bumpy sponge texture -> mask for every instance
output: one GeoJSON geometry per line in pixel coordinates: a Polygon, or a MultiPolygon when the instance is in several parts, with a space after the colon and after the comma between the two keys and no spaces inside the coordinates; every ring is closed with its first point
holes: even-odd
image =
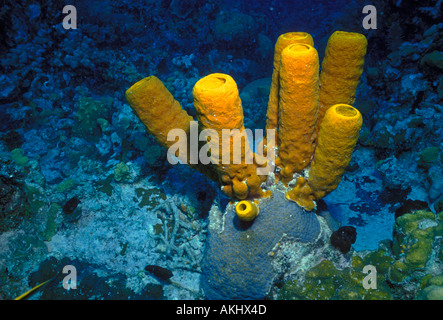
{"type": "Polygon", "coordinates": [[[279,147],[277,165],[282,169],[280,173],[281,179],[285,184],[292,179],[295,172],[299,173],[310,163],[314,148],[315,135],[318,107],[318,100],[319,92],[318,85],[319,63],[318,53],[314,47],[306,44],[293,44],[286,47],[281,54],[280,79],[280,90],[278,134],[279,147]]]}
{"type": "Polygon", "coordinates": [[[168,149],[175,141],[167,141],[168,132],[173,129],[181,129],[188,133],[190,128],[190,123],[193,119],[188,115],[186,111],[182,109],[179,102],[175,100],[172,95],[158,78],[154,76],[150,76],[137,82],[126,91],[126,98],[131,107],[150,133],[154,136],[158,143],[168,149]]]}
{"type": "Polygon", "coordinates": [[[156,76],[149,76],[137,82],[126,91],[126,98],[129,104],[135,113],[148,130],[155,138],[158,143],[165,148],[169,148],[173,145],[180,150],[186,150],[185,159],[181,159],[192,168],[204,174],[212,180],[216,180],[217,176],[211,167],[208,166],[189,164],[189,155],[190,150],[188,141],[189,141],[190,124],[193,119],[186,111],[182,109],[180,104],[167,89],[161,81],[156,76]],[[177,139],[173,141],[168,141],[168,132],[176,129],[183,130],[186,134],[186,139],[177,139]]]}
{"type": "Polygon", "coordinates": [[[313,191],[316,199],[321,199],[335,189],[338,185],[352,157],[353,150],[357,142],[362,124],[362,115],[358,110],[349,105],[343,104],[337,104],[328,109],[323,120],[318,139],[318,144],[314,154],[314,159],[311,165],[308,182],[313,191]]]}
{"type": "Polygon", "coordinates": [[[198,119],[203,128],[210,128],[221,132],[222,129],[244,129],[244,124],[243,111],[236,83],[232,77],[228,75],[219,73],[214,73],[200,79],[195,85],[193,90],[194,104],[196,108],[198,119]]]}
{"type": "MultiPolygon", "coordinates": [[[[354,105],[356,89],[361,75],[363,71],[364,59],[367,48],[367,39],[363,34],[341,31],[336,31],[330,37],[328,41],[322,65],[320,77],[320,87],[318,125],[319,127],[327,109],[336,104],[345,104],[354,105]]],[[[318,127],[317,132],[321,129],[318,127]]]]}
{"type": "Polygon", "coordinates": [[[362,123],[362,117],[359,111],[351,106],[343,104],[337,104],[328,109],[326,113],[319,133],[318,144],[314,154],[314,159],[311,165],[309,173],[309,178],[307,182],[303,177],[298,178],[295,187],[286,193],[287,199],[294,201],[307,210],[312,210],[315,206],[314,200],[319,200],[331,192],[336,189],[352,157],[353,150],[357,142],[362,123]]]}
{"type": "Polygon", "coordinates": [[[314,45],[313,39],[311,35],[305,32],[289,32],[279,36],[276,43],[274,51],[274,55],[273,70],[271,87],[270,92],[267,113],[267,122],[266,129],[277,129],[278,120],[278,116],[280,83],[280,70],[281,54],[284,49],[288,46],[295,43],[303,43],[312,46],[314,45]]]}
{"type": "Polygon", "coordinates": [[[296,184],[293,189],[289,190],[286,194],[287,199],[295,202],[305,209],[309,211],[313,210],[315,208],[315,204],[314,200],[316,200],[312,190],[307,181],[304,177],[299,177],[296,182],[296,184]]]}
{"type": "Polygon", "coordinates": [[[254,160],[254,155],[249,146],[243,122],[243,112],[237,86],[233,78],[228,75],[219,73],[215,73],[207,76],[199,80],[195,85],[193,90],[194,104],[197,112],[197,116],[202,129],[208,129],[215,130],[220,139],[210,139],[208,143],[210,147],[216,170],[218,173],[223,192],[233,198],[242,199],[264,195],[260,185],[265,178],[257,175],[257,166],[254,160]],[[241,147],[234,154],[234,148],[236,144],[241,147]],[[226,138],[227,131],[229,131],[230,137],[226,138]]]}

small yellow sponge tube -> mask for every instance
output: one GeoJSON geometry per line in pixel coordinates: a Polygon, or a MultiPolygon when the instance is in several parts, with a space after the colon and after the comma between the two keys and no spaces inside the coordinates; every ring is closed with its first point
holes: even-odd
{"type": "Polygon", "coordinates": [[[358,110],[349,105],[343,104],[337,104],[328,109],[323,120],[318,139],[318,144],[314,154],[314,159],[311,165],[308,182],[314,194],[316,199],[321,199],[335,189],[336,189],[351,159],[354,148],[357,142],[362,124],[362,115],[358,110]]]}
{"type": "Polygon", "coordinates": [[[320,85],[319,108],[317,133],[318,132],[325,113],[327,109],[336,104],[345,104],[354,105],[356,90],[361,75],[363,71],[364,59],[367,48],[367,39],[363,34],[341,31],[336,31],[330,37],[327,44],[325,52],[325,56],[322,63],[320,78],[320,85]]]}
{"type": "Polygon", "coordinates": [[[292,180],[294,172],[299,173],[310,164],[315,147],[314,145],[318,107],[318,100],[319,92],[318,85],[319,63],[318,53],[314,47],[306,44],[293,44],[286,47],[283,51],[281,56],[280,79],[280,93],[279,120],[277,133],[279,142],[278,157],[276,163],[281,169],[280,175],[282,182],[286,183],[292,180]]]}
{"type": "Polygon", "coordinates": [[[240,220],[247,222],[254,220],[257,216],[259,211],[258,207],[252,202],[247,200],[243,200],[243,201],[238,202],[235,208],[237,216],[240,220]]]}
{"type": "Polygon", "coordinates": [[[254,161],[254,155],[249,146],[245,131],[243,120],[243,112],[237,86],[233,78],[228,75],[219,73],[215,73],[207,76],[199,80],[195,85],[193,90],[194,104],[197,112],[197,116],[202,129],[208,129],[215,130],[218,136],[218,142],[215,146],[212,141],[207,141],[211,146],[211,157],[215,158],[215,170],[218,172],[219,180],[222,185],[222,191],[230,197],[240,199],[244,199],[249,196],[254,197],[263,195],[263,190],[259,187],[265,178],[257,175],[257,167],[254,161]],[[241,149],[236,154],[236,161],[234,161],[234,141],[241,142],[241,149]],[[227,144],[223,144],[224,130],[232,132],[227,144]],[[250,159],[249,164],[245,159],[250,159]]]}
{"type": "Polygon", "coordinates": [[[279,36],[276,43],[274,51],[274,55],[273,70],[271,87],[270,92],[267,113],[267,120],[266,129],[277,129],[278,117],[279,98],[280,84],[280,70],[281,54],[284,49],[288,46],[295,43],[303,43],[312,46],[314,45],[313,39],[311,35],[305,32],[289,32],[279,36]]]}
{"type": "Polygon", "coordinates": [[[337,104],[328,109],[325,115],[319,134],[317,147],[314,154],[314,158],[311,164],[308,181],[302,177],[299,177],[295,187],[286,193],[287,199],[297,202],[301,206],[308,210],[312,210],[315,206],[314,200],[319,200],[331,192],[336,189],[351,159],[353,151],[358,139],[362,123],[362,116],[358,110],[349,105],[343,104],[337,104]]]}

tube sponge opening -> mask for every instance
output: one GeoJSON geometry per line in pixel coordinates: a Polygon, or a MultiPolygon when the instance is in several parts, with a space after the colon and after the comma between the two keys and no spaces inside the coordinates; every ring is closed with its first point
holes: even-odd
{"type": "MultiPolygon", "coordinates": [[[[320,90],[319,103],[318,126],[320,126],[326,111],[333,105],[342,103],[352,105],[354,104],[356,91],[360,77],[363,71],[364,59],[367,48],[367,39],[363,34],[341,31],[336,31],[331,36],[328,41],[322,65],[320,77],[320,90]]],[[[321,128],[317,126],[317,132],[321,128]]]]}
{"type": "Polygon", "coordinates": [[[358,116],[358,111],[354,108],[344,104],[338,104],[340,105],[336,105],[335,110],[336,114],[344,117],[350,118],[358,116]]]}
{"type": "Polygon", "coordinates": [[[314,154],[314,159],[311,164],[308,180],[299,177],[294,188],[286,193],[286,199],[297,202],[302,207],[309,211],[315,208],[314,200],[319,200],[331,192],[336,189],[352,157],[353,151],[358,139],[360,130],[362,123],[362,116],[358,110],[349,105],[343,104],[337,104],[327,110],[319,133],[318,144],[314,154]]]}
{"type": "Polygon", "coordinates": [[[319,86],[318,88],[319,70],[319,60],[317,50],[310,45],[297,43],[287,46],[283,51],[281,55],[280,78],[280,83],[279,120],[277,134],[279,145],[278,157],[276,164],[282,168],[281,175],[281,180],[286,183],[293,179],[293,173],[300,173],[303,169],[309,165],[315,147],[314,145],[318,108],[319,86]]]}
{"type": "Polygon", "coordinates": [[[306,45],[314,46],[314,42],[312,36],[305,32],[289,32],[279,36],[276,43],[274,53],[273,72],[272,77],[272,81],[269,98],[267,113],[267,122],[266,129],[277,129],[278,123],[279,93],[280,87],[279,83],[280,79],[280,69],[281,55],[283,50],[288,46],[292,44],[299,43],[308,44],[306,45]]]}
{"type": "Polygon", "coordinates": [[[218,174],[222,187],[222,191],[230,197],[242,200],[251,197],[262,196],[263,192],[260,186],[266,177],[257,177],[257,165],[254,161],[254,154],[249,146],[249,144],[244,126],[243,110],[236,83],[232,77],[228,75],[219,73],[213,73],[199,80],[195,85],[193,91],[194,104],[201,129],[208,129],[215,130],[218,134],[219,140],[207,141],[211,151],[211,156],[216,160],[214,166],[218,174]],[[234,158],[234,146],[240,146],[240,150],[235,153],[235,161],[234,158]]]}
{"type": "Polygon", "coordinates": [[[310,45],[313,46],[313,39],[311,35],[309,33],[305,32],[289,32],[282,34],[279,38],[280,44],[284,43],[286,41],[290,43],[305,43],[310,45]]]}
{"type": "Polygon", "coordinates": [[[259,211],[257,206],[253,202],[245,200],[238,202],[235,208],[237,216],[240,220],[248,222],[254,220],[257,216],[259,211]]]}
{"type": "Polygon", "coordinates": [[[320,129],[318,140],[318,144],[314,154],[314,159],[311,165],[308,182],[314,193],[316,199],[321,199],[332,191],[336,189],[351,159],[354,148],[357,142],[362,124],[362,115],[358,110],[349,105],[343,104],[336,104],[327,110],[320,129]]]}
{"type": "Polygon", "coordinates": [[[194,104],[197,112],[197,116],[203,128],[212,129],[216,130],[220,134],[223,129],[243,129],[243,111],[236,82],[232,77],[226,74],[215,73],[206,76],[198,81],[195,85],[193,90],[194,104]]]}

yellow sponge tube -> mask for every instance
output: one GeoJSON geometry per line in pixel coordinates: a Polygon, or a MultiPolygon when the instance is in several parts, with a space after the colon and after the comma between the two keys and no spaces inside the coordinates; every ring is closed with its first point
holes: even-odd
{"type": "Polygon", "coordinates": [[[267,113],[267,120],[266,129],[277,129],[278,119],[278,115],[280,83],[280,68],[281,54],[283,50],[289,45],[296,43],[303,43],[312,46],[314,45],[313,39],[311,35],[305,32],[289,32],[279,36],[276,43],[274,51],[274,57],[272,79],[269,98],[267,113]]]}
{"type": "Polygon", "coordinates": [[[353,151],[358,139],[360,130],[362,123],[362,116],[358,110],[349,105],[343,104],[337,104],[327,110],[319,134],[317,147],[314,154],[314,159],[311,164],[308,181],[304,177],[299,177],[294,188],[286,193],[287,199],[294,201],[307,210],[312,210],[315,206],[314,200],[319,200],[331,192],[336,189],[351,159],[353,151]]]}
{"type": "Polygon", "coordinates": [[[137,82],[126,91],[126,98],[129,104],[135,113],[148,130],[154,137],[159,144],[166,148],[170,148],[173,144],[180,150],[186,150],[186,161],[190,167],[204,174],[213,181],[217,179],[215,172],[208,166],[190,164],[190,148],[188,148],[188,140],[190,129],[190,123],[193,119],[186,111],[182,109],[180,103],[174,99],[172,95],[158,78],[154,76],[149,76],[137,82]],[[176,141],[168,141],[168,133],[174,129],[178,129],[183,130],[186,134],[186,139],[179,139],[176,141]]]}
{"type": "Polygon", "coordinates": [[[195,85],[193,90],[194,104],[197,112],[197,116],[202,129],[208,129],[215,130],[219,138],[215,146],[212,140],[207,142],[211,145],[211,152],[222,187],[224,193],[233,198],[244,199],[250,196],[261,196],[263,192],[260,187],[265,177],[259,177],[256,171],[257,167],[253,160],[255,156],[250,149],[246,135],[243,120],[243,112],[237,86],[233,78],[228,75],[219,73],[215,73],[207,76],[199,80],[195,85]],[[234,161],[233,153],[234,149],[234,141],[241,142],[241,147],[239,151],[235,156],[238,161],[234,161]],[[227,144],[223,144],[224,131],[228,130],[232,133],[227,144]]]}
{"type": "Polygon", "coordinates": [[[278,157],[276,164],[281,168],[280,176],[282,181],[286,183],[292,180],[294,172],[300,173],[303,169],[309,165],[314,151],[315,132],[318,108],[318,97],[319,93],[318,85],[319,63],[318,53],[314,47],[306,44],[293,44],[286,47],[283,51],[281,56],[280,79],[280,93],[279,120],[277,133],[279,142],[278,157]]]}
{"type": "Polygon", "coordinates": [[[237,216],[240,220],[247,222],[254,220],[258,215],[259,210],[257,206],[253,202],[245,200],[238,202],[235,208],[237,216]]]}
{"type": "Polygon", "coordinates": [[[367,48],[367,39],[363,34],[340,31],[336,31],[329,38],[321,68],[318,123],[317,133],[318,132],[325,113],[327,109],[336,104],[345,104],[354,105],[356,89],[363,70],[364,58],[367,48]]]}
{"type": "Polygon", "coordinates": [[[321,199],[332,191],[336,189],[352,157],[353,150],[357,142],[362,124],[362,115],[358,110],[347,104],[337,104],[328,109],[323,120],[318,139],[318,144],[314,154],[314,159],[311,165],[309,174],[308,183],[312,190],[316,199],[321,199]]]}
{"type": "Polygon", "coordinates": [[[193,119],[188,115],[186,111],[182,109],[178,101],[176,101],[172,95],[158,78],[154,76],[150,76],[137,82],[126,91],[126,98],[129,104],[135,113],[146,127],[149,132],[153,135],[160,145],[168,148],[176,142],[167,140],[168,132],[173,129],[181,129],[188,133],[190,128],[190,123],[193,119]]]}
{"type": "Polygon", "coordinates": [[[193,90],[194,104],[196,108],[198,119],[203,128],[210,128],[221,132],[222,129],[240,129],[244,128],[243,115],[243,111],[236,83],[232,77],[226,74],[214,73],[200,79],[195,85],[193,90]]]}

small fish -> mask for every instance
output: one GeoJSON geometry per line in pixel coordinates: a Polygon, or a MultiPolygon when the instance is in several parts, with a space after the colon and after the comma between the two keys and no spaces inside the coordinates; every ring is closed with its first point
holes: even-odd
{"type": "Polygon", "coordinates": [[[75,196],[74,197],[67,201],[63,207],[63,212],[68,215],[73,213],[77,207],[78,205],[81,201],[75,196]]]}
{"type": "Polygon", "coordinates": [[[23,294],[15,298],[14,300],[22,300],[27,297],[29,296],[36,291],[41,287],[45,285],[53,280],[58,276],[56,275],[50,279],[34,287],[23,294]]]}
{"type": "Polygon", "coordinates": [[[149,272],[160,280],[167,282],[173,275],[173,273],[169,270],[165,268],[155,265],[148,265],[145,267],[145,271],[149,272]]]}
{"type": "Polygon", "coordinates": [[[148,265],[145,267],[145,271],[149,272],[151,274],[159,280],[164,284],[173,285],[188,291],[197,297],[198,299],[201,298],[200,293],[188,288],[184,286],[179,283],[172,281],[170,279],[173,275],[173,273],[169,270],[165,268],[155,265],[148,265]]]}

